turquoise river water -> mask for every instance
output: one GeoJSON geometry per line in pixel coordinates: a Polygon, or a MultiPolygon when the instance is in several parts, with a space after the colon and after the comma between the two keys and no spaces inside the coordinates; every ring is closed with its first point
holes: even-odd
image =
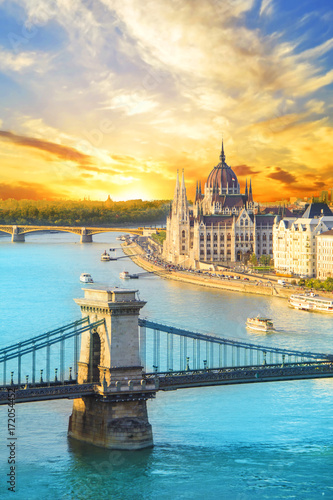
{"type": "MultiPolygon", "coordinates": [[[[108,451],[68,440],[67,428],[72,402],[67,400],[16,405],[16,493],[8,491],[7,407],[1,407],[0,446],[0,498],[14,498],[18,500],[51,499],[114,499],[118,500],[221,499],[235,500],[270,499],[333,499],[333,379],[324,379],[199,388],[158,393],[156,399],[148,402],[149,419],[153,428],[155,445],[152,449],[134,452],[108,451]]],[[[125,284],[119,277],[120,271],[141,272],[129,259],[106,263],[99,260],[103,250],[119,245],[114,232],[95,236],[93,244],[80,245],[75,234],[30,235],[24,243],[13,244],[5,237],[0,239],[1,327],[1,347],[39,334],[80,317],[80,310],[72,299],[83,296],[78,276],[83,272],[89,272],[97,283],[140,289],[140,297],[148,302],[142,311],[144,316],[194,329],[263,344],[321,352],[333,352],[333,317],[291,310],[283,299],[238,294],[164,280],[155,276],[146,276],[125,284]],[[259,313],[271,317],[278,330],[270,334],[249,333],[245,328],[245,318],[259,313]]],[[[116,256],[123,255],[120,248],[116,256]]]]}

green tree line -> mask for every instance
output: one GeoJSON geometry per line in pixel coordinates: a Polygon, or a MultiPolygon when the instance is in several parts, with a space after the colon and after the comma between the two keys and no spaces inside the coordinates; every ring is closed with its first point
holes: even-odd
{"type": "Polygon", "coordinates": [[[317,278],[309,279],[304,280],[304,279],[299,280],[298,284],[301,286],[305,286],[306,288],[316,290],[333,291],[333,278],[329,277],[324,281],[322,281],[317,278]]]}
{"type": "Polygon", "coordinates": [[[120,225],[124,223],[150,223],[164,221],[169,210],[170,202],[165,200],[143,201],[140,199],[121,202],[113,202],[111,199],[106,202],[90,201],[70,201],[20,200],[8,199],[6,200],[0,200],[0,224],[8,225],[12,224],[21,225],[25,224],[38,225],[73,226],[82,226],[86,225],[95,226],[105,226],[120,225]]]}

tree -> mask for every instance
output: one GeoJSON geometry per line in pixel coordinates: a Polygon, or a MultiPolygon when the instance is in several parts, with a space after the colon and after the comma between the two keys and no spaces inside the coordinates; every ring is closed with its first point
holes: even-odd
{"type": "Polygon", "coordinates": [[[264,265],[264,266],[268,266],[270,262],[271,258],[270,255],[261,255],[260,260],[259,258],[260,263],[264,265]]]}
{"type": "Polygon", "coordinates": [[[253,253],[250,258],[250,262],[253,266],[257,265],[257,258],[255,253],[253,253]]]}

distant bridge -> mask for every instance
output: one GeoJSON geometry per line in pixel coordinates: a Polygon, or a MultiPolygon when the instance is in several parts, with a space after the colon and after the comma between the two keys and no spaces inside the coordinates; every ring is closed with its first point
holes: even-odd
{"type": "Polygon", "coordinates": [[[132,228],[110,227],[87,227],[65,226],[44,226],[22,225],[0,225],[0,231],[11,235],[12,242],[24,242],[26,234],[39,232],[52,231],[64,232],[76,234],[80,236],[80,243],[89,243],[93,242],[92,235],[108,232],[120,232],[141,235],[143,234],[143,228],[132,228]]]}

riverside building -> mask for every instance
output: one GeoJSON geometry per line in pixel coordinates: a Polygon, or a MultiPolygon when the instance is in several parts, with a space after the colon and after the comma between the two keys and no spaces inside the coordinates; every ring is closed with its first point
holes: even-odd
{"type": "Polygon", "coordinates": [[[322,233],[317,235],[316,239],[317,247],[317,277],[320,279],[333,278],[333,229],[322,233]]]}
{"type": "Polygon", "coordinates": [[[272,229],[274,221],[274,215],[266,214],[255,214],[255,206],[252,189],[252,182],[246,183],[243,195],[236,175],[227,163],[222,142],[222,148],[220,156],[220,162],[212,169],[202,191],[201,182],[197,182],[194,204],[190,207],[187,198],[183,171],[181,182],[177,171],[177,177],[174,197],[167,220],[166,229],[166,238],[164,242],[163,253],[164,259],[170,263],[197,268],[200,262],[218,264],[242,261],[254,252],[258,258],[262,255],[272,255],[272,229]]]}
{"type": "MultiPolygon", "coordinates": [[[[333,213],[325,203],[311,203],[307,208],[302,217],[298,218],[284,218],[276,217],[273,229],[273,250],[274,264],[276,271],[292,273],[303,277],[317,277],[317,262],[321,255],[323,247],[321,243],[318,246],[318,241],[325,243],[324,240],[318,239],[321,234],[333,229],[333,213]]],[[[320,262],[325,262],[320,259],[320,262]]]]}

